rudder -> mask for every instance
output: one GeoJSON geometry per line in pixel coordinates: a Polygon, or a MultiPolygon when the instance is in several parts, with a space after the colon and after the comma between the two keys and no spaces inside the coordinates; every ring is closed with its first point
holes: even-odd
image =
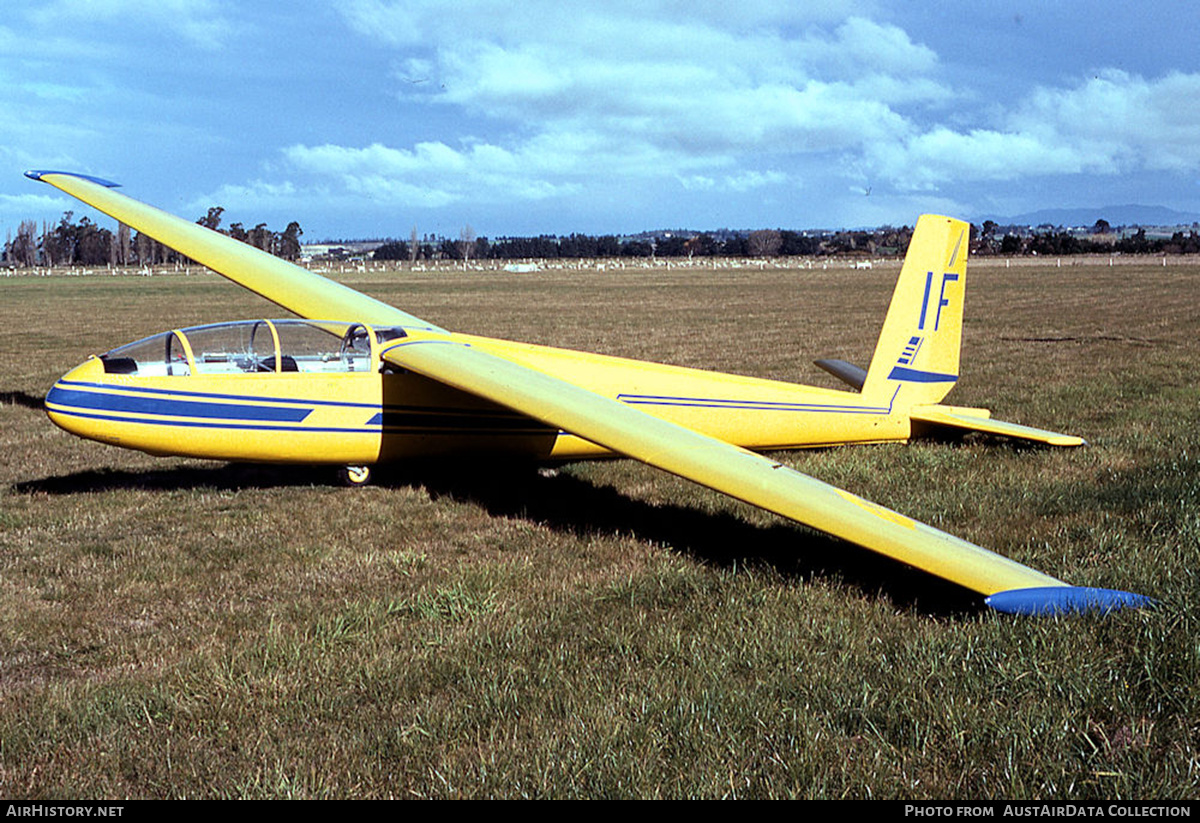
{"type": "Polygon", "coordinates": [[[959,375],[963,302],[970,225],[963,221],[937,215],[922,215],[918,220],[862,390],[864,395],[889,404],[893,409],[940,402],[953,387],[959,375]]]}

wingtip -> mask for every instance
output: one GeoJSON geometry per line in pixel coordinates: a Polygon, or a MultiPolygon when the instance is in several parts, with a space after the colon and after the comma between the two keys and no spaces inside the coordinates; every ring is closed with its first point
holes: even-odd
{"type": "Polygon", "coordinates": [[[1061,447],[1085,447],[1091,445],[1083,438],[1075,435],[1063,434],[1057,434],[1053,437],[1046,440],[1049,445],[1061,447]]]}
{"type": "Polygon", "coordinates": [[[984,603],[993,609],[1004,613],[1035,616],[1093,613],[1107,613],[1118,609],[1151,607],[1157,605],[1157,601],[1147,596],[1124,591],[1089,587],[1054,586],[1046,587],[1015,589],[998,592],[986,598],[984,603]]]}
{"type": "Polygon", "coordinates": [[[43,181],[43,177],[47,175],[60,175],[74,177],[86,180],[108,188],[113,188],[120,187],[120,184],[102,178],[75,172],[48,170],[28,170],[23,173],[28,178],[37,181],[43,181]]]}

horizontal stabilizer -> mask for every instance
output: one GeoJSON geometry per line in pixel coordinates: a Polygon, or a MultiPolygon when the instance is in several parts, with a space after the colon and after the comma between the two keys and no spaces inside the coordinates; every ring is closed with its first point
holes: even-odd
{"type": "Polygon", "coordinates": [[[1000,612],[1030,616],[1042,616],[1062,614],[1095,612],[1101,613],[1124,608],[1140,608],[1154,606],[1157,602],[1153,598],[1124,591],[1089,587],[1055,586],[1007,590],[996,593],[984,599],[987,605],[1000,612]]]}
{"type": "Polygon", "coordinates": [[[865,383],[867,375],[866,370],[849,362],[837,359],[818,359],[813,363],[857,390],[861,391],[865,383]]]}
{"type": "Polygon", "coordinates": [[[1015,438],[1056,446],[1068,447],[1086,445],[1086,441],[1079,437],[951,410],[942,406],[920,406],[911,408],[910,415],[912,421],[1015,438]]]}

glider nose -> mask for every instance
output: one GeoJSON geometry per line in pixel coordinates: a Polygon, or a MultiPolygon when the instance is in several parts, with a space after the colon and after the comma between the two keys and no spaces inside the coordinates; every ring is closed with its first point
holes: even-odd
{"type": "Polygon", "coordinates": [[[46,412],[53,423],[71,434],[102,442],[112,443],[120,439],[105,431],[107,427],[104,422],[79,410],[76,398],[79,392],[77,387],[81,385],[93,385],[104,380],[105,373],[103,362],[97,357],[93,356],[60,378],[47,394],[44,403],[46,412]]]}

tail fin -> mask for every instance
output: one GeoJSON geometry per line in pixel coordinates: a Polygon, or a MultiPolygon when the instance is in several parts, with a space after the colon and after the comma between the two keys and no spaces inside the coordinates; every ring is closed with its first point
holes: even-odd
{"type": "Polygon", "coordinates": [[[969,233],[969,223],[943,216],[923,215],[918,220],[863,388],[863,394],[889,404],[895,409],[940,402],[957,381],[959,370],[963,304],[969,233]]]}

